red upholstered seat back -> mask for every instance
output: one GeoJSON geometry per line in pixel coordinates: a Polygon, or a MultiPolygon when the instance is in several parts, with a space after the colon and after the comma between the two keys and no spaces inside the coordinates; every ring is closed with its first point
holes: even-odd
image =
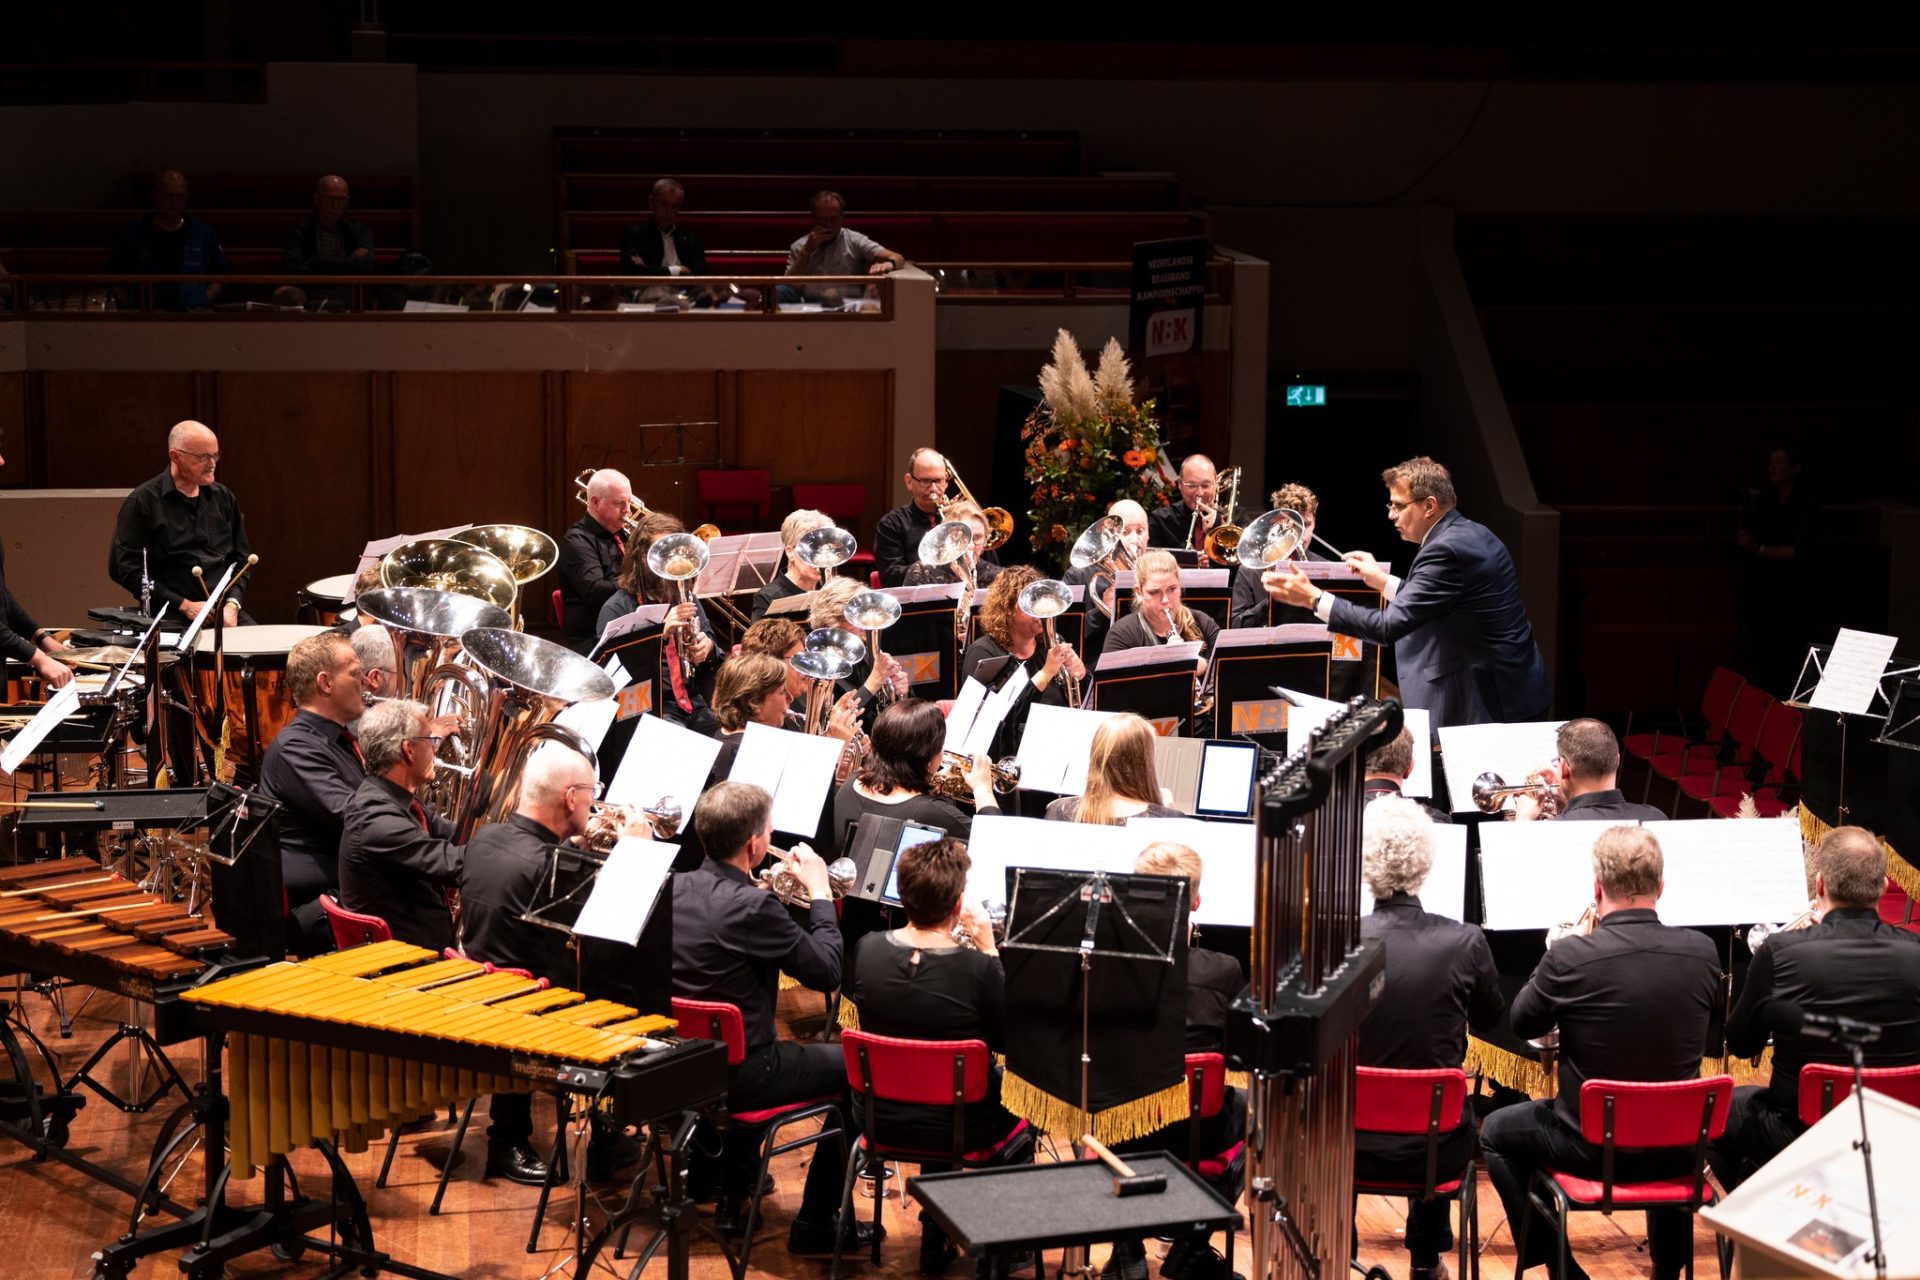
{"type": "Polygon", "coordinates": [[[672,1010],[678,1022],[677,1033],[681,1038],[718,1040],[726,1045],[728,1066],[737,1065],[744,1060],[745,1052],[743,1019],[739,1007],[731,1003],[693,1000],[675,997],[672,1001],[672,1010]]]}
{"type": "Polygon", "coordinates": [[[387,923],[382,917],[352,912],[343,908],[332,894],[321,894],[320,901],[333,932],[337,949],[343,950],[370,943],[390,940],[392,935],[387,923]]]}
{"type": "Polygon", "coordinates": [[[1615,1147],[1630,1148],[1692,1147],[1698,1138],[1700,1122],[1709,1093],[1714,1094],[1708,1137],[1717,1138],[1725,1128],[1733,1085],[1731,1077],[1723,1075],[1701,1079],[1669,1082],[1586,1081],[1581,1088],[1580,1111],[1582,1135],[1588,1142],[1599,1146],[1606,1138],[1606,1099],[1614,1100],[1613,1139],[1615,1147]]]}
{"type": "Polygon", "coordinates": [[[1356,1068],[1355,1129],[1369,1133],[1426,1134],[1433,1107],[1433,1091],[1436,1085],[1441,1089],[1438,1123],[1440,1132],[1450,1132],[1460,1125],[1466,1094],[1465,1072],[1452,1068],[1413,1070],[1362,1067],[1356,1068]]]}
{"type": "MultiPolygon", "coordinates": [[[[1798,1116],[1803,1124],[1814,1124],[1831,1108],[1843,1102],[1853,1091],[1852,1067],[1829,1064],[1806,1064],[1801,1070],[1798,1081],[1798,1116]]],[[[1862,1072],[1863,1083],[1868,1090],[1883,1093],[1909,1105],[1920,1107],[1920,1064],[1900,1067],[1867,1068],[1862,1072]]]]}
{"type": "Polygon", "coordinates": [[[963,1102],[979,1101],[985,1096],[988,1079],[989,1056],[986,1044],[980,1040],[924,1041],[876,1035],[850,1029],[841,1036],[848,1082],[851,1091],[864,1094],[870,1075],[873,1095],[878,1100],[908,1104],[950,1106],[954,1100],[954,1061],[957,1056],[963,1061],[963,1102]],[[861,1048],[865,1048],[865,1071],[861,1061],[861,1048]]]}

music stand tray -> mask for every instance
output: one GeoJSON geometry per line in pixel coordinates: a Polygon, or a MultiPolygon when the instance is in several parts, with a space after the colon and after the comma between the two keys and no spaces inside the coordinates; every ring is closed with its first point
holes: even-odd
{"type": "Polygon", "coordinates": [[[1171,1154],[1130,1152],[1125,1159],[1138,1174],[1164,1174],[1167,1188],[1162,1193],[1121,1197],[1112,1194],[1113,1174],[1099,1161],[1073,1161],[914,1176],[907,1180],[907,1191],[945,1232],[970,1255],[994,1257],[1041,1249],[1081,1247],[1128,1237],[1237,1230],[1244,1221],[1237,1210],[1171,1154]]]}

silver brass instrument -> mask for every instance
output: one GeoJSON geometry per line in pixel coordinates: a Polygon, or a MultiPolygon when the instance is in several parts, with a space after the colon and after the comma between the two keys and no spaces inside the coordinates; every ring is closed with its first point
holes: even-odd
{"type": "Polygon", "coordinates": [[[520,586],[506,563],[492,553],[465,542],[449,539],[420,539],[400,545],[383,557],[379,565],[382,587],[412,587],[475,597],[504,610],[512,610],[518,596],[520,586]]]}
{"type": "MultiPolygon", "coordinates": [[[[996,944],[1004,940],[1007,915],[1007,904],[1003,901],[985,899],[979,904],[980,912],[990,924],[996,944]]],[[[960,946],[967,949],[978,949],[972,934],[958,918],[951,927],[951,935],[960,946]]]]}
{"type": "MultiPolygon", "coordinates": [[[[689,603],[692,598],[692,582],[707,566],[710,554],[705,541],[694,533],[672,533],[654,540],[646,551],[646,562],[650,571],[658,577],[674,583],[677,603],[689,603]]],[[[674,624],[675,629],[683,631],[678,647],[683,677],[690,681],[696,667],[690,651],[691,624],[674,624]]]]}
{"type": "Polygon", "coordinates": [[[972,528],[964,519],[941,522],[923,536],[917,549],[920,563],[932,566],[959,564],[963,591],[956,610],[955,633],[957,650],[963,652],[967,648],[976,578],[976,569],[972,554],[972,528]]]}
{"type": "Polygon", "coordinates": [[[836,683],[851,673],[867,655],[866,645],[858,637],[837,628],[818,628],[808,634],[801,650],[789,657],[789,665],[812,682],[805,717],[805,733],[817,735],[825,732],[834,702],[833,690],[836,683]]]}
{"type": "MultiPolygon", "coordinates": [[[[631,538],[635,535],[639,521],[654,513],[636,496],[630,495],[627,512],[622,521],[624,537],[631,538]]],[[[595,468],[584,468],[574,477],[575,499],[584,506],[589,502],[589,483],[595,472],[595,468]]]]}
{"type": "MultiPolygon", "coordinates": [[[[843,612],[844,620],[863,631],[869,652],[879,661],[879,633],[895,624],[901,616],[901,607],[898,600],[882,591],[869,590],[860,593],[849,600],[843,612]]],[[[893,681],[885,679],[875,695],[875,703],[883,709],[895,699],[893,681]]]]}
{"type": "Polygon", "coordinates": [[[1261,572],[1283,561],[1304,557],[1309,538],[1304,517],[1299,512],[1286,508],[1276,508],[1258,517],[1241,530],[1235,543],[1235,561],[1241,568],[1254,572],[1261,572]]]}
{"type": "Polygon", "coordinates": [[[1791,921],[1779,924],[1757,923],[1751,924],[1746,931],[1746,944],[1751,952],[1757,953],[1770,937],[1778,933],[1803,930],[1821,922],[1824,914],[1816,903],[1791,921]]]}
{"type": "Polygon", "coordinates": [[[1597,925],[1599,917],[1597,905],[1589,902],[1581,914],[1573,921],[1560,924],[1552,927],[1547,931],[1545,943],[1549,948],[1564,938],[1572,936],[1589,936],[1597,925]]]}
{"type": "MultiPolygon", "coordinates": [[[[970,804],[974,795],[966,776],[973,766],[974,756],[943,749],[930,786],[931,793],[970,804]]],[[[1014,757],[1008,756],[989,764],[992,790],[998,794],[1010,794],[1017,788],[1021,775],[1021,767],[1014,757]]]]}
{"type": "Polygon", "coordinates": [[[802,536],[795,545],[794,557],[819,571],[821,584],[833,580],[835,569],[851,560],[857,550],[857,540],[851,532],[838,527],[830,526],[812,530],[802,536]]]}
{"type": "MultiPolygon", "coordinates": [[[[1017,597],[1016,606],[1021,612],[1042,621],[1044,642],[1050,651],[1056,641],[1053,619],[1071,607],[1071,587],[1058,579],[1040,579],[1024,587],[1017,597]]],[[[1061,669],[1067,705],[1077,709],[1081,704],[1081,692],[1078,679],[1074,675],[1069,665],[1061,669]]]]}
{"type": "MultiPolygon", "coordinates": [[[[757,887],[766,889],[788,905],[805,908],[812,902],[811,892],[783,859],[777,859],[761,869],[756,878],[757,887]]],[[[827,865],[830,895],[835,899],[842,898],[852,887],[858,875],[857,865],[850,858],[842,856],[827,865]]]]}
{"type": "Polygon", "coordinates": [[[683,809],[674,796],[662,796],[653,806],[641,806],[595,803],[592,807],[587,830],[581,840],[583,846],[593,852],[604,854],[609,852],[618,841],[631,816],[636,813],[647,819],[656,840],[671,840],[678,834],[684,818],[683,809]]]}
{"type": "Polygon", "coordinates": [[[978,508],[987,527],[986,549],[991,550],[1005,544],[1012,534],[1013,518],[1008,510],[998,507],[981,507],[967,488],[950,461],[945,463],[948,483],[955,496],[937,504],[944,522],[946,507],[956,500],[978,508]]]}
{"type": "Polygon", "coordinates": [[[1228,496],[1225,507],[1219,514],[1219,520],[1203,540],[1202,553],[1207,560],[1217,565],[1233,567],[1239,564],[1238,547],[1242,534],[1241,528],[1233,523],[1242,469],[1236,465],[1220,475],[1228,496]]]}
{"type": "Polygon", "coordinates": [[[1564,810],[1566,802],[1563,790],[1556,784],[1546,780],[1537,773],[1521,784],[1507,784],[1499,774],[1489,771],[1478,776],[1472,784],[1471,797],[1475,806],[1482,812],[1495,813],[1501,811],[1510,795],[1533,794],[1538,797],[1543,817],[1557,817],[1564,810]]]}
{"type": "Polygon", "coordinates": [[[1118,515],[1107,515],[1095,520],[1080,535],[1069,552],[1069,564],[1077,570],[1096,566],[1098,571],[1087,584],[1088,601],[1111,621],[1115,615],[1115,607],[1105,599],[1120,570],[1132,567],[1137,554],[1122,538],[1124,523],[1118,515]]]}
{"type": "Polygon", "coordinates": [[[504,563],[518,584],[522,586],[547,574],[557,562],[559,550],[556,542],[541,530],[514,524],[474,525],[453,535],[453,540],[477,547],[493,555],[504,563]]]}

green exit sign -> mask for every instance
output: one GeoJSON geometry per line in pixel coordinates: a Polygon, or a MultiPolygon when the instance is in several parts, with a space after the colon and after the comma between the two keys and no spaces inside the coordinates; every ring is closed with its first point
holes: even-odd
{"type": "Polygon", "coordinates": [[[1326,404],[1326,385],[1300,384],[1287,386],[1286,403],[1288,407],[1320,407],[1326,404]]]}

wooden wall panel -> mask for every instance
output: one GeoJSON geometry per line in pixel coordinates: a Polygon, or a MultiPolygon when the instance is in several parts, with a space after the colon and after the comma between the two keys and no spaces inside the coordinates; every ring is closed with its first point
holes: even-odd
{"type": "Polygon", "coordinates": [[[0,460],[0,485],[12,486],[30,483],[33,473],[33,444],[27,428],[28,375],[21,371],[0,373],[0,460]]]}
{"type": "Polygon", "coordinates": [[[801,482],[860,483],[867,487],[867,502],[859,536],[863,547],[870,547],[874,522],[888,507],[900,501],[891,463],[892,430],[890,373],[877,371],[751,371],[738,374],[738,456],[734,466],[770,469],[775,487],[801,482]]]}
{"type": "Polygon", "coordinates": [[[555,533],[577,520],[584,510],[574,498],[573,477],[584,468],[612,467],[626,473],[638,497],[651,508],[676,515],[691,527],[698,523],[694,474],[718,452],[723,465],[730,465],[732,427],[723,414],[721,387],[726,376],[708,371],[577,371],[566,374],[566,401],[562,453],[550,518],[555,533]],[[637,424],[717,422],[718,427],[687,427],[683,463],[673,461],[683,455],[672,428],[640,428],[637,424]]]}
{"type": "Polygon", "coordinates": [[[498,371],[490,372],[395,372],[391,376],[392,466],[395,528],[381,532],[414,531],[460,524],[509,522],[544,527],[547,522],[548,462],[548,376],[538,371],[498,371]]]}
{"type": "Polygon", "coordinates": [[[253,549],[261,558],[249,590],[248,612],[260,622],[293,622],[298,588],[315,579],[353,571],[361,548],[380,524],[368,478],[373,471],[371,374],[363,372],[291,372],[219,373],[214,394],[223,455],[219,478],[234,489],[240,500],[253,549]]]}
{"type": "MultiPolygon", "coordinates": [[[[41,374],[45,479],[48,487],[131,487],[155,475],[167,465],[166,435],[175,422],[198,415],[198,379],[193,372],[155,371],[124,372],[50,371],[41,374]]],[[[219,422],[208,423],[219,431],[219,422]]]]}

